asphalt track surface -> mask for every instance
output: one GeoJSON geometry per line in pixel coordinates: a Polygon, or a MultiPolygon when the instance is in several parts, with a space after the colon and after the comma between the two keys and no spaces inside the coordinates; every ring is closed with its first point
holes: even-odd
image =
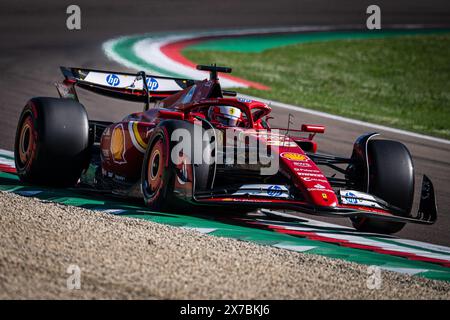
{"type": "MultiPolygon", "coordinates": [[[[136,1],[129,3],[122,1],[76,1],[82,12],[82,30],[69,32],[66,27],[66,8],[72,1],[42,1],[38,2],[20,1],[3,1],[0,6],[0,148],[12,150],[16,124],[22,107],[31,96],[57,96],[53,83],[61,78],[58,67],[62,65],[128,71],[124,67],[107,60],[101,49],[101,43],[117,36],[160,31],[178,31],[249,27],[265,27],[307,25],[341,25],[356,24],[364,26],[366,17],[365,10],[374,1],[337,1],[331,4],[324,0],[306,1],[287,0],[271,1],[175,1],[136,1]]],[[[448,192],[450,185],[450,145],[432,142],[397,134],[384,132],[381,137],[397,139],[405,143],[413,154],[417,176],[417,185],[420,185],[420,175],[426,173],[434,181],[439,207],[439,220],[433,227],[408,224],[398,236],[450,246],[450,197],[448,192]]],[[[444,0],[428,1],[388,1],[376,1],[382,10],[382,24],[423,24],[429,26],[440,24],[450,24],[450,3],[444,0]]],[[[372,129],[301,113],[294,112],[296,123],[321,123],[327,125],[327,134],[316,139],[319,143],[319,151],[333,153],[344,156],[350,154],[353,142],[357,136],[372,129]]],[[[81,98],[88,110],[91,119],[118,120],[126,114],[141,109],[140,105],[126,103],[83,93],[81,98]]],[[[275,108],[273,126],[286,123],[289,111],[275,108]]],[[[319,219],[347,224],[344,220],[319,219]]]]}

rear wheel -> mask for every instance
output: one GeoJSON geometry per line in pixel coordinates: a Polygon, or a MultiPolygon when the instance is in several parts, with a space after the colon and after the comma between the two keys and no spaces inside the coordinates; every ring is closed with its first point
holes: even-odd
{"type": "Polygon", "coordinates": [[[78,181],[82,170],[88,163],[90,154],[88,132],[89,128],[87,114],[82,104],[72,100],[44,97],[31,99],[24,108],[19,119],[15,142],[15,164],[20,179],[25,182],[53,186],[72,186],[78,181]]]}
{"type": "MultiPolygon", "coordinates": [[[[384,200],[388,203],[398,208],[402,211],[399,215],[404,216],[409,216],[412,207],[414,196],[414,170],[411,156],[407,148],[400,142],[388,140],[370,140],[368,144],[369,172],[369,193],[374,195],[384,200]]],[[[355,228],[360,231],[390,234],[398,232],[404,227],[405,223],[386,221],[367,218],[353,218],[352,221],[355,228]]]]}

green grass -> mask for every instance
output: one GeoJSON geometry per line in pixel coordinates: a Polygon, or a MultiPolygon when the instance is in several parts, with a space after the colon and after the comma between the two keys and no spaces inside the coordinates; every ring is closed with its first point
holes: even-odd
{"type": "Polygon", "coordinates": [[[446,138],[450,138],[450,35],[407,36],[395,38],[360,40],[342,40],[292,45],[264,51],[259,53],[245,53],[191,50],[187,49],[182,53],[188,58],[200,64],[216,63],[222,65],[233,67],[233,75],[270,86],[272,90],[238,89],[239,92],[362,120],[446,138]]]}

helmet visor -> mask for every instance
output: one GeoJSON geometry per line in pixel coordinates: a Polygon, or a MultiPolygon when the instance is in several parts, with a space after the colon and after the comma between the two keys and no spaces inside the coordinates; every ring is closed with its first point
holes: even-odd
{"type": "Polygon", "coordinates": [[[237,126],[238,120],[239,120],[238,118],[234,118],[228,117],[222,115],[218,115],[217,117],[216,115],[216,120],[223,125],[228,126],[237,126]]]}

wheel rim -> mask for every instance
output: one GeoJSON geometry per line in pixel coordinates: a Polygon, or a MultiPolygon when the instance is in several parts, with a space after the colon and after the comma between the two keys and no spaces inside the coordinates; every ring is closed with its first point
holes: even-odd
{"type": "Polygon", "coordinates": [[[149,192],[151,196],[155,195],[162,186],[163,182],[162,177],[164,168],[163,159],[163,144],[160,139],[159,141],[155,143],[150,155],[147,170],[147,181],[149,188],[149,192]]]}
{"type": "Polygon", "coordinates": [[[159,160],[160,162],[160,154],[157,152],[156,151],[151,162],[150,175],[151,180],[155,180],[159,171],[160,165],[159,160]]]}
{"type": "Polygon", "coordinates": [[[20,163],[23,167],[28,163],[31,158],[34,147],[33,130],[33,124],[32,120],[30,116],[27,116],[24,121],[20,132],[19,141],[18,151],[19,155],[20,163]]]}

